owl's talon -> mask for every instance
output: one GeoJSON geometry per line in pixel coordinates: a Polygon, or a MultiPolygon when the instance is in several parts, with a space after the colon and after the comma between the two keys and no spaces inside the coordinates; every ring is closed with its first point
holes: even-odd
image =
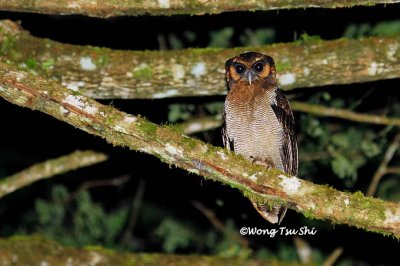
{"type": "Polygon", "coordinates": [[[258,158],[254,158],[253,156],[250,156],[250,160],[252,161],[252,164],[260,165],[266,167],[268,169],[274,168],[274,167],[273,163],[267,160],[268,159],[263,160],[258,158]]]}

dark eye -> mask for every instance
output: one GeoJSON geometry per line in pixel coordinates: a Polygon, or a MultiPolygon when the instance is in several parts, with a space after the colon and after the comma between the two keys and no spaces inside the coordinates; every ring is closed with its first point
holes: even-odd
{"type": "Polygon", "coordinates": [[[257,72],[261,72],[262,71],[264,67],[262,63],[260,62],[258,63],[256,63],[253,67],[257,72]]]}
{"type": "Polygon", "coordinates": [[[245,70],[245,66],[241,64],[237,64],[235,67],[235,69],[238,74],[242,74],[245,70]]]}

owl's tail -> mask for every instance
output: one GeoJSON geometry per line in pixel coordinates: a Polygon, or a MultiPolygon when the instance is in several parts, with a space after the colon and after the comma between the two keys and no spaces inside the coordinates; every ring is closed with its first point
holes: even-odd
{"type": "Polygon", "coordinates": [[[275,203],[271,205],[267,204],[259,204],[251,200],[250,200],[252,204],[254,207],[262,217],[268,221],[273,224],[277,224],[276,223],[280,224],[286,214],[287,208],[282,205],[278,203],[275,203]]]}

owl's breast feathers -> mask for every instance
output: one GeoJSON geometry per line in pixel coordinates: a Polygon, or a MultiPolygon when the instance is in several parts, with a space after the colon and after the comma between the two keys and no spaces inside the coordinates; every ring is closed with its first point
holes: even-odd
{"type": "Polygon", "coordinates": [[[280,169],[291,175],[297,176],[297,144],[294,127],[294,118],[288,101],[278,88],[268,89],[264,89],[257,86],[233,86],[229,92],[225,101],[223,135],[224,145],[237,153],[249,158],[265,161],[272,164],[273,167],[280,169]]]}

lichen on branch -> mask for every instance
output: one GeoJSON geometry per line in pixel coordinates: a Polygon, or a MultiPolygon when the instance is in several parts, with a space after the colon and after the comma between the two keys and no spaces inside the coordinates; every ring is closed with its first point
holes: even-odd
{"type": "Polygon", "coordinates": [[[0,62],[0,96],[9,102],[43,112],[87,132],[103,138],[114,145],[124,146],[156,156],[162,161],[212,180],[221,182],[238,189],[246,196],[257,202],[264,203],[271,201],[278,201],[310,218],[330,220],[335,223],[346,224],[400,238],[400,204],[383,200],[366,197],[360,192],[355,193],[341,192],[327,186],[319,185],[294,177],[289,177],[283,172],[253,164],[244,158],[221,148],[215,147],[184,135],[170,126],[159,126],[140,117],[127,114],[109,106],[103,105],[88,97],[60,86],[57,82],[46,80],[38,76],[7,63],[0,62]]]}
{"type": "Polygon", "coordinates": [[[395,78],[400,78],[400,37],[374,37],[357,40],[342,39],[330,41],[313,40],[300,42],[276,44],[257,48],[246,47],[231,49],[189,49],[174,51],[125,51],[94,47],[63,44],[46,39],[33,37],[27,32],[21,29],[19,25],[3,19],[0,23],[0,59],[17,63],[49,79],[55,80],[64,86],[93,98],[106,99],[150,99],[189,96],[226,95],[226,88],[224,63],[229,58],[244,51],[253,50],[272,56],[277,64],[279,84],[283,90],[291,90],[295,88],[307,88],[335,84],[345,84],[395,78]]]}
{"type": "Polygon", "coordinates": [[[75,151],[73,153],[53,159],[48,160],[44,162],[36,164],[22,171],[0,180],[0,198],[21,188],[39,180],[52,177],[61,174],[80,168],[92,165],[107,160],[107,156],[102,153],[91,151],[75,151]]]}
{"type": "Polygon", "coordinates": [[[158,15],[163,15],[186,14],[192,15],[215,14],[225,12],[288,9],[301,8],[332,8],[362,6],[369,6],[379,4],[389,4],[398,2],[398,0],[355,0],[351,1],[341,0],[330,1],[312,0],[255,0],[251,1],[245,0],[238,0],[234,1],[230,0],[206,1],[202,0],[145,0],[139,1],[135,0],[121,1],[106,0],[98,1],[77,0],[73,1],[63,1],[49,0],[45,1],[35,0],[26,1],[12,0],[0,0],[0,9],[9,11],[41,13],[59,15],[65,15],[78,14],[103,18],[119,16],[158,15]]]}

